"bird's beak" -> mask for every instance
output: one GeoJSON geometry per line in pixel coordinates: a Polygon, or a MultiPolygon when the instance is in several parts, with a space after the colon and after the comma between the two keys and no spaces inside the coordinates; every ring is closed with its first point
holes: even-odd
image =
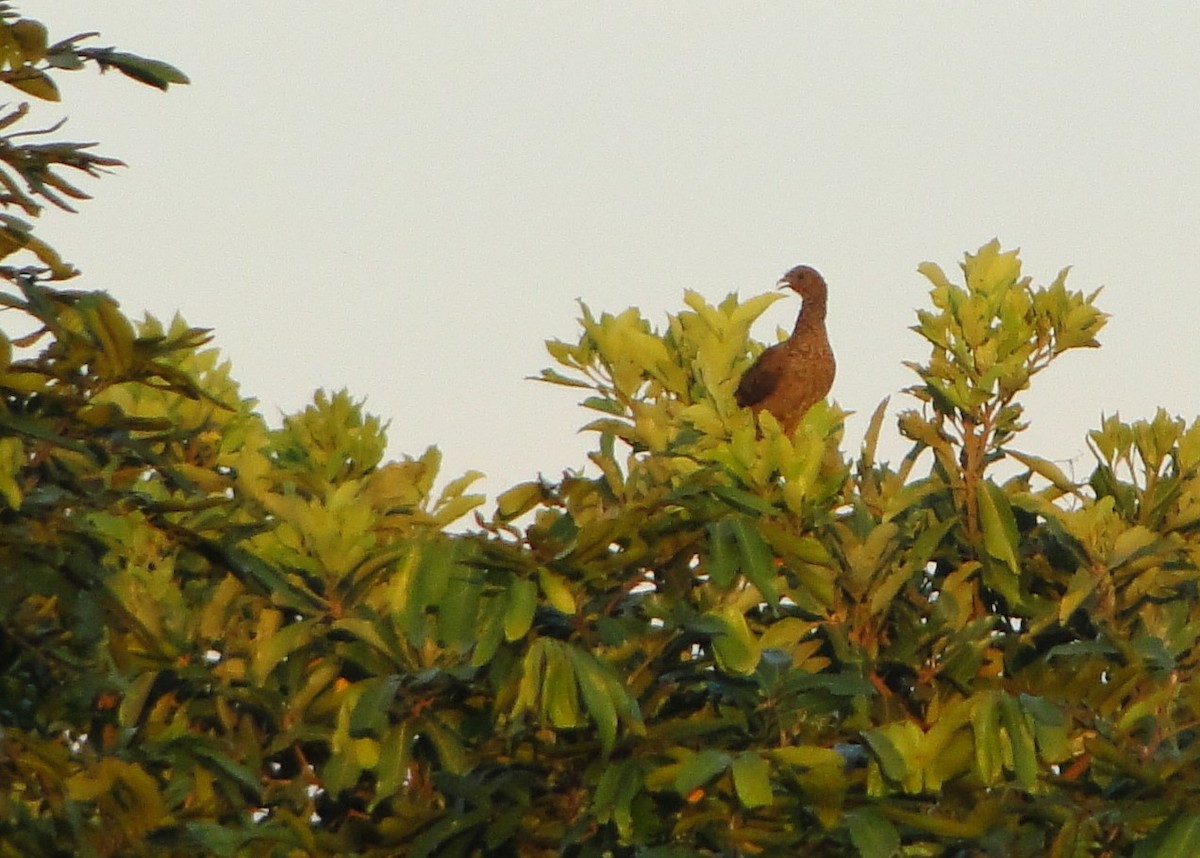
{"type": "Polygon", "coordinates": [[[777,284],[777,289],[786,289],[791,288],[790,283],[786,280],[781,279],[777,284]]]}

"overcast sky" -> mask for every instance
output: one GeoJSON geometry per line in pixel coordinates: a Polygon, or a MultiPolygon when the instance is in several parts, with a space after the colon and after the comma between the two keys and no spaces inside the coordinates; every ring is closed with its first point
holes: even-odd
{"type": "MultiPolygon", "coordinates": [[[[448,477],[472,467],[486,472],[490,495],[514,482],[583,465],[591,439],[575,434],[587,417],[571,392],[525,380],[550,363],[541,342],[576,336],[577,297],[598,311],[638,306],[657,323],[681,307],[685,287],[717,300],[730,291],[755,295],[798,262],[816,266],[830,282],[830,330],[840,368],[832,396],[853,411],[847,442],[852,450],[874,405],[915,379],[900,363],[929,354],[909,328],[929,289],[915,265],[931,259],[953,273],[962,254],[992,239],[1022,250],[1026,273],[1042,284],[1070,263],[1073,289],[1105,288],[1099,305],[1113,315],[1099,351],[1071,353],[1040,378],[1028,397],[1027,449],[1090,470],[1082,438],[1104,412],[1144,418],[1160,405],[1191,420],[1198,411],[1200,195],[1200,4],[1057,2],[472,3],[365,0],[344,4],[56,0],[17,8],[49,25],[53,38],[100,29],[96,42],[173,62],[194,81],[166,94],[95,70],[59,76],[64,99],[39,115],[71,118],[62,134],[126,160],[130,169],[86,186],[96,196],[77,216],[50,216],[43,232],[84,274],[78,285],[109,290],[126,308],[212,327],[243,388],[272,420],[309,402],[314,389],[347,387],[390,424],[392,455],[442,448],[448,477]]],[[[758,324],[760,339],[792,321],[797,303],[781,300],[758,324]]]]}

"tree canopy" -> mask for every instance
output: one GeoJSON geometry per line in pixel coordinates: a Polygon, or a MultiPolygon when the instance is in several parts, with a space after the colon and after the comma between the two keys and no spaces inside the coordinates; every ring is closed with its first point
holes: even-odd
{"type": "MultiPolygon", "coordinates": [[[[912,448],[896,465],[877,458],[886,402],[875,410],[861,451],[844,451],[840,407],[820,402],[789,437],[765,412],[758,421],[732,401],[737,378],[758,350],[749,327],[777,296],[727,297],[714,305],[692,291],[659,328],[635,310],[581,314],[578,337],[550,342],[545,382],[579,389],[594,444],[588,467],[515,485],[486,510],[469,474],[440,483],[438,450],[386,462],[384,425],[345,392],[325,393],[272,428],[237,386],[203,328],[128,318],[106,292],[62,288],[72,269],[16,219],[5,219],[0,256],[32,252],[37,264],[2,267],[0,367],[0,855],[469,855],[1188,856],[1200,850],[1199,680],[1200,425],[1161,413],[1128,423],[1109,416],[1086,438],[1095,464],[1084,482],[1021,446],[1023,392],[1066,352],[1095,346],[1106,319],[1091,295],[1022,277],[1019,256],[992,241],[964,257],[959,278],[925,262],[931,300],[912,327],[926,345],[896,429],[912,448]]],[[[57,42],[0,5],[0,78],[35,97],[54,97],[52,74],[91,62],[161,87],[187,80],[173,67],[71,38],[57,42]]],[[[60,173],[116,165],[80,144],[15,143],[16,107],[0,147],[4,205],[26,210],[82,195],[60,173]]]]}

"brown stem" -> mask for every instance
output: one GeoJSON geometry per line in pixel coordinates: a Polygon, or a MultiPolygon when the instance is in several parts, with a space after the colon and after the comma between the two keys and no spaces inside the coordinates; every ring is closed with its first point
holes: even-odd
{"type": "Polygon", "coordinates": [[[1006,403],[1002,402],[985,409],[978,420],[974,415],[962,415],[962,437],[963,447],[960,462],[962,469],[967,533],[969,542],[977,547],[981,535],[978,498],[984,470],[986,453],[994,433],[995,416],[1006,403]]]}
{"type": "Polygon", "coordinates": [[[963,477],[966,523],[968,539],[972,545],[977,545],[980,533],[978,506],[978,493],[981,470],[981,449],[986,432],[972,418],[966,418],[963,425],[963,447],[961,463],[963,471],[963,477]]]}

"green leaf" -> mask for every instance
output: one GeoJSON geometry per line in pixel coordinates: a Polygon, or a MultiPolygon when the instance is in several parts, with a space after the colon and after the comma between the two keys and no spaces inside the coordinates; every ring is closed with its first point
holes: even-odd
{"type": "Polygon", "coordinates": [[[761,653],[743,615],[735,607],[727,607],[718,613],[707,613],[705,618],[716,622],[720,630],[713,635],[712,640],[713,651],[718,667],[725,672],[737,675],[750,675],[758,665],[761,653]]]}
{"type": "MultiPolygon", "coordinates": [[[[896,783],[903,783],[909,779],[910,771],[905,755],[895,742],[895,731],[885,731],[881,729],[863,732],[863,737],[874,755],[884,776],[889,780],[896,783]]],[[[906,747],[905,750],[913,750],[906,747]]]]}
{"type": "Polygon", "coordinates": [[[493,610],[483,610],[480,614],[480,624],[471,658],[471,667],[481,667],[491,661],[495,656],[504,638],[504,625],[503,618],[494,608],[498,600],[493,599],[486,603],[493,610]]]}
{"type": "Polygon", "coordinates": [[[375,806],[401,791],[410,775],[409,767],[413,743],[417,739],[412,721],[406,721],[390,728],[386,738],[382,743],[382,751],[376,773],[377,780],[371,807],[375,806]]]}
{"type": "Polygon", "coordinates": [[[1032,719],[1035,738],[1039,756],[1044,762],[1053,764],[1061,763],[1071,758],[1070,736],[1068,729],[1068,721],[1062,709],[1048,699],[1022,694],[1019,698],[1023,709],[1032,719]]]}
{"type": "Polygon", "coordinates": [[[218,546],[206,543],[205,548],[214,552],[219,552],[223,561],[243,579],[256,583],[264,592],[269,593],[277,604],[303,611],[318,609],[324,607],[324,602],[296,577],[286,575],[257,555],[240,548],[235,548],[225,551],[218,546]]]}
{"type": "Polygon", "coordinates": [[[1192,858],[1200,853],[1200,814],[1182,812],[1170,817],[1157,828],[1152,835],[1138,845],[1133,854],[1133,858],[1192,858]]]}
{"type": "Polygon", "coordinates": [[[568,616],[573,616],[577,612],[575,598],[566,580],[561,576],[544,567],[540,567],[538,571],[538,580],[539,586],[547,601],[554,609],[568,616]]]}
{"type": "Polygon", "coordinates": [[[468,813],[457,813],[444,815],[414,838],[406,846],[405,858],[431,858],[431,856],[463,856],[467,854],[461,847],[455,848],[457,839],[468,839],[467,834],[486,823],[492,808],[488,804],[475,809],[468,813]]]}
{"type": "Polygon", "coordinates": [[[994,786],[1000,784],[1003,774],[1003,761],[1004,757],[999,726],[1000,718],[999,708],[995,694],[985,693],[977,696],[973,699],[971,713],[974,742],[976,771],[985,785],[994,786]]]}
{"type": "Polygon", "coordinates": [[[1012,754],[1014,775],[1017,784],[1024,789],[1032,789],[1037,782],[1038,768],[1035,745],[1032,731],[1017,699],[1009,695],[1003,695],[1000,700],[1001,721],[1008,736],[1012,754]]]}
{"type": "Polygon", "coordinates": [[[610,694],[610,684],[603,670],[590,655],[571,647],[568,651],[573,666],[576,681],[587,712],[596,725],[600,737],[602,753],[607,756],[612,751],[616,738],[618,723],[617,708],[610,694]]]}
{"type": "Polygon", "coordinates": [[[39,62],[45,57],[47,50],[47,31],[44,25],[37,21],[26,19],[22,19],[12,22],[9,26],[9,31],[17,44],[25,64],[35,64],[39,62]]]}
{"type": "Polygon", "coordinates": [[[861,468],[865,471],[874,467],[879,435],[886,412],[887,407],[890,401],[890,397],[885,397],[876,408],[871,417],[862,443],[860,461],[861,468]]]}
{"type": "Polygon", "coordinates": [[[118,712],[119,719],[118,723],[125,727],[135,727],[139,721],[148,699],[149,694],[155,681],[160,674],[156,671],[143,673],[133,680],[123,697],[118,712]]]}
{"type": "Polygon", "coordinates": [[[88,53],[104,67],[112,66],[130,78],[165,91],[172,84],[187,84],[191,82],[183,72],[168,63],[108,49],[88,53]]]}
{"type": "Polygon", "coordinates": [[[415,732],[425,737],[432,743],[442,767],[452,774],[461,774],[470,768],[472,762],[460,739],[450,730],[434,717],[425,717],[420,720],[415,732]]]}
{"type": "Polygon", "coordinates": [[[598,821],[604,823],[610,820],[616,825],[618,833],[623,840],[630,841],[634,835],[633,801],[644,786],[644,762],[637,759],[630,759],[620,762],[608,763],[597,786],[593,806],[598,821]]]}
{"type": "Polygon", "coordinates": [[[990,556],[1004,563],[1012,573],[1017,574],[1021,568],[1018,556],[1018,532],[1015,517],[1006,494],[990,480],[985,480],[977,494],[985,548],[990,556]]]}
{"type": "Polygon", "coordinates": [[[620,403],[609,398],[593,396],[584,399],[580,404],[584,407],[594,410],[619,416],[624,416],[626,412],[625,407],[620,403]]]}
{"type": "Polygon", "coordinates": [[[727,589],[734,583],[739,569],[739,561],[737,541],[733,531],[732,522],[729,518],[707,524],[709,556],[704,568],[712,582],[722,589],[727,589]]]}
{"type": "Polygon", "coordinates": [[[935,288],[949,291],[956,288],[949,280],[940,266],[932,262],[927,261],[919,264],[917,270],[931,282],[935,288]]]}
{"type": "Polygon", "coordinates": [[[362,617],[347,617],[337,620],[330,625],[332,629],[352,635],[367,645],[376,652],[384,655],[393,660],[395,656],[393,647],[389,645],[382,635],[383,625],[375,620],[362,617]]]}
{"type": "Polygon", "coordinates": [[[735,790],[742,805],[748,809],[772,805],[774,799],[770,781],[770,765],[759,753],[748,751],[737,755],[732,762],[731,769],[735,790]]]}
{"type": "Polygon", "coordinates": [[[479,640],[480,606],[483,588],[481,582],[463,571],[451,575],[444,594],[437,607],[437,624],[442,642],[449,648],[464,650],[479,640]]]}
{"type": "Polygon", "coordinates": [[[393,675],[364,681],[364,687],[350,716],[349,731],[350,738],[380,738],[389,724],[389,711],[402,680],[401,675],[393,675]]]}
{"type": "Polygon", "coordinates": [[[541,694],[543,715],[553,727],[560,729],[571,729],[581,727],[584,723],[579,704],[579,692],[575,669],[565,645],[547,639],[546,644],[546,661],[541,694]]]}
{"type": "Polygon", "coordinates": [[[515,719],[526,713],[537,709],[543,683],[546,661],[547,639],[538,639],[530,645],[523,658],[521,671],[513,703],[509,715],[510,719],[515,719]]]}
{"type": "Polygon", "coordinates": [[[310,642],[317,630],[317,620],[305,620],[282,627],[272,635],[258,640],[251,656],[251,675],[258,684],[264,684],[273,669],[296,650],[310,642]]]}
{"type": "Polygon", "coordinates": [[[511,583],[507,592],[504,626],[504,633],[506,641],[513,642],[525,636],[530,631],[537,603],[537,585],[530,579],[516,579],[511,583]]]}
{"type": "Polygon", "coordinates": [[[1083,605],[1086,600],[1095,590],[1099,582],[1098,577],[1084,566],[1080,566],[1072,576],[1058,606],[1058,618],[1061,623],[1066,623],[1071,616],[1083,605]]]}
{"type": "Polygon", "coordinates": [[[742,570],[747,579],[756,586],[763,597],[773,608],[778,606],[779,596],[776,584],[776,573],[775,558],[770,548],[749,521],[740,518],[733,520],[731,527],[739,548],[742,570]]]}
{"type": "Polygon", "coordinates": [[[497,516],[504,521],[509,521],[522,515],[538,504],[543,496],[543,487],[539,481],[521,483],[497,496],[497,516]]]}
{"type": "Polygon", "coordinates": [[[65,437],[54,432],[42,421],[30,419],[6,412],[0,412],[0,431],[37,439],[91,458],[93,455],[86,445],[76,440],[65,437]]]}
{"type": "Polygon", "coordinates": [[[587,382],[566,376],[553,369],[548,368],[542,370],[540,376],[532,377],[532,380],[536,380],[563,386],[576,388],[591,389],[591,385],[587,382]]]}
{"type": "Polygon", "coordinates": [[[708,489],[714,495],[723,500],[736,510],[755,515],[767,515],[774,512],[774,508],[771,503],[758,496],[745,491],[728,486],[714,485],[708,489]]]}
{"type": "Polygon", "coordinates": [[[729,754],[717,750],[707,749],[692,754],[681,764],[673,784],[676,792],[684,796],[702,786],[723,772],[730,766],[731,758],[729,754]]]}
{"type": "Polygon", "coordinates": [[[220,749],[202,741],[187,741],[186,745],[193,755],[206,761],[208,768],[238,786],[244,796],[256,802],[261,800],[262,784],[259,778],[244,765],[229,756],[225,749],[220,749]]]}
{"type": "Polygon", "coordinates": [[[1056,464],[1046,459],[1033,455],[1010,449],[1005,449],[1005,454],[1017,460],[1034,472],[1048,481],[1058,490],[1066,494],[1075,494],[1079,489],[1056,464]]]}
{"type": "Polygon", "coordinates": [[[771,749],[763,753],[777,762],[807,770],[828,768],[840,771],[844,765],[844,759],[835,749],[817,746],[798,745],[771,749]]]}
{"type": "Polygon", "coordinates": [[[18,481],[18,477],[27,459],[27,453],[21,439],[13,437],[0,438],[0,492],[9,508],[13,510],[19,509],[22,502],[23,494],[18,481]]]}
{"type": "Polygon", "coordinates": [[[901,841],[898,831],[889,819],[875,806],[865,805],[847,813],[844,818],[853,845],[858,851],[860,858],[892,858],[900,851],[901,841]]]}
{"type": "Polygon", "coordinates": [[[19,90],[42,100],[56,102],[60,100],[60,95],[56,85],[50,77],[40,70],[30,67],[25,67],[11,73],[4,81],[19,90]]]}
{"type": "Polygon", "coordinates": [[[638,850],[637,854],[639,858],[694,858],[698,854],[693,848],[684,846],[672,845],[666,845],[664,846],[656,846],[645,849],[638,850]]]}

